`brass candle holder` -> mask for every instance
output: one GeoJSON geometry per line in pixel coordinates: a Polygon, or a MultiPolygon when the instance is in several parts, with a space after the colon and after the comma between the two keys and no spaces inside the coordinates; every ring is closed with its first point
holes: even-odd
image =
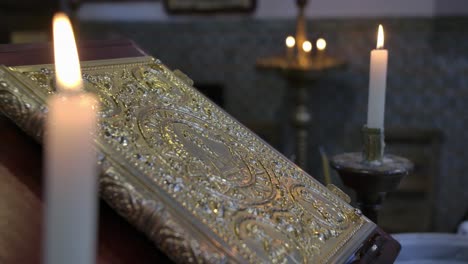
{"type": "Polygon", "coordinates": [[[331,165],[339,174],[344,184],[352,189],[356,192],[357,200],[357,205],[362,211],[364,215],[377,224],[378,218],[378,212],[380,209],[386,193],[397,188],[402,178],[410,173],[413,168],[412,162],[405,158],[399,156],[388,154],[384,154],[384,134],[381,129],[369,128],[365,126],[362,131],[364,147],[362,152],[345,153],[334,156],[331,160],[331,165]]]}
{"type": "Polygon", "coordinates": [[[364,149],[363,153],[364,157],[364,161],[374,165],[378,165],[382,164],[384,152],[385,143],[384,142],[384,134],[381,129],[371,128],[364,126],[362,130],[364,149]]]}

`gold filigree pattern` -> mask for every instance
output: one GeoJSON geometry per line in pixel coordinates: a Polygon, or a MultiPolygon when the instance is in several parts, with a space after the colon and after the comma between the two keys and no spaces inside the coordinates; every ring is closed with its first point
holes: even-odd
{"type": "MultiPolygon", "coordinates": [[[[104,172],[100,180],[101,193],[117,212],[126,218],[150,237],[160,249],[166,252],[175,252],[179,253],[169,255],[173,260],[179,263],[223,263],[227,261],[225,254],[218,252],[214,249],[205,245],[202,251],[200,243],[184,230],[167,210],[165,205],[154,199],[148,200],[143,197],[142,193],[115,171],[113,167],[109,167],[104,172]]],[[[105,161],[100,164],[106,164],[105,161]]]]}
{"type": "Polygon", "coordinates": [[[8,74],[8,70],[5,68],[0,66],[0,112],[14,120],[19,127],[31,136],[38,141],[42,139],[43,129],[42,131],[42,126],[47,109],[44,105],[40,104],[36,101],[38,99],[32,94],[25,94],[17,87],[24,86],[17,79],[13,78],[8,74]]]}
{"type": "MultiPolygon", "coordinates": [[[[375,226],[366,219],[356,215],[355,210],[278,153],[191,87],[191,81],[181,73],[175,74],[160,62],[151,58],[135,59],[129,60],[100,61],[85,63],[82,70],[86,89],[98,94],[101,102],[101,119],[99,137],[95,140],[101,153],[100,158],[103,174],[101,178],[101,195],[120,213],[152,239],[161,249],[178,262],[199,263],[222,263],[229,262],[252,263],[325,263],[345,260],[342,252],[350,252],[358,246],[349,240],[364,239],[375,226]]],[[[10,70],[27,78],[41,94],[38,105],[43,105],[46,97],[53,89],[52,67],[47,65],[34,67],[18,67],[10,70]]],[[[7,111],[13,119],[21,120],[22,116],[32,115],[21,110],[23,99],[9,102],[15,109],[7,111]]],[[[0,87],[0,100],[4,92],[12,90],[0,87]]],[[[23,94],[28,94],[33,87],[24,88],[23,94]]]]}

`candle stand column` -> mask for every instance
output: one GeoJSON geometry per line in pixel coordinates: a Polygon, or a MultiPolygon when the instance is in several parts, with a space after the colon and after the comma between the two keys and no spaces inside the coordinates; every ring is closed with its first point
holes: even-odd
{"type": "Polygon", "coordinates": [[[259,69],[274,71],[284,77],[293,91],[294,95],[294,104],[291,116],[291,123],[295,130],[294,142],[296,162],[301,168],[307,171],[308,131],[312,116],[307,107],[308,90],[312,86],[314,81],[320,78],[327,72],[341,68],[345,65],[345,62],[332,56],[325,54],[323,49],[319,54],[311,54],[312,48],[312,44],[307,39],[305,8],[307,4],[308,0],[296,0],[296,4],[298,8],[298,15],[296,21],[296,33],[295,38],[289,36],[286,41],[288,49],[286,55],[274,56],[258,59],[256,64],[259,69]]]}
{"type": "Polygon", "coordinates": [[[276,57],[264,58],[257,60],[257,67],[262,70],[269,70],[278,73],[287,81],[288,87],[288,92],[293,93],[294,100],[290,116],[290,122],[294,129],[294,147],[295,163],[303,169],[307,171],[308,149],[308,132],[313,116],[310,112],[308,105],[309,90],[313,88],[316,81],[330,72],[344,68],[345,62],[330,56],[314,57],[309,58],[309,63],[304,65],[298,63],[298,61],[291,61],[286,57],[278,56],[276,57]]]}
{"type": "Polygon", "coordinates": [[[409,174],[413,168],[412,162],[405,158],[389,154],[384,154],[384,148],[383,133],[378,129],[364,127],[363,132],[364,148],[363,152],[346,153],[335,156],[331,159],[331,165],[338,173],[344,184],[352,189],[356,192],[358,206],[362,211],[364,215],[377,224],[378,218],[378,213],[387,192],[395,190],[403,177],[409,174]]]}
{"type": "Polygon", "coordinates": [[[308,138],[309,137],[308,132],[309,125],[312,117],[307,106],[308,97],[307,84],[302,80],[292,78],[288,80],[294,88],[295,86],[295,102],[294,111],[291,117],[291,122],[295,129],[295,141],[296,163],[302,168],[306,170],[307,168],[307,160],[308,138]]]}

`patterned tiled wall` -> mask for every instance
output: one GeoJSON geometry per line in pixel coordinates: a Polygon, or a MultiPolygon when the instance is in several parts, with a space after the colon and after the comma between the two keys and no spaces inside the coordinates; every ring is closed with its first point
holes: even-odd
{"type": "MultiPolygon", "coordinates": [[[[450,232],[468,209],[468,33],[468,18],[448,19],[398,19],[372,20],[368,19],[309,21],[308,30],[311,38],[324,37],[328,40],[328,52],[346,59],[349,65],[345,70],[331,74],[310,87],[309,107],[314,117],[310,130],[311,138],[310,146],[311,174],[320,175],[318,146],[323,146],[329,154],[336,154],[346,151],[358,151],[360,146],[359,132],[366,119],[369,57],[369,52],[375,45],[377,23],[383,23],[386,33],[386,46],[389,50],[388,83],[385,127],[410,127],[442,130],[446,138],[442,150],[441,173],[437,180],[435,230],[450,232]]],[[[262,122],[269,121],[287,124],[290,89],[282,78],[272,73],[258,72],[254,67],[256,58],[284,52],[283,43],[285,36],[294,32],[294,20],[256,20],[248,18],[198,18],[185,21],[166,23],[104,23],[88,22],[81,25],[82,38],[96,39],[125,37],[135,40],[142,48],[160,59],[171,67],[180,69],[197,82],[222,84],[225,88],[225,109],[242,122],[262,122]]]]}

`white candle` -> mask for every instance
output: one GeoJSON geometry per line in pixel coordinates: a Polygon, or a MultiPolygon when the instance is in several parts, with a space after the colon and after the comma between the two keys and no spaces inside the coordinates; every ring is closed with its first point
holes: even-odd
{"type": "Polygon", "coordinates": [[[320,51],[324,51],[326,47],[327,44],[325,40],[326,39],[320,38],[316,41],[316,46],[319,52],[320,51]]]}
{"type": "Polygon", "coordinates": [[[287,49],[287,56],[288,60],[293,60],[294,58],[294,54],[295,38],[291,36],[288,36],[285,41],[285,42],[287,49]]]}
{"type": "Polygon", "coordinates": [[[377,49],[371,51],[370,68],[369,91],[367,125],[370,128],[378,128],[382,130],[384,129],[384,117],[385,103],[386,81],[387,72],[388,50],[383,49],[384,43],[384,35],[382,26],[379,24],[377,45],[377,49]]]}
{"type": "Polygon", "coordinates": [[[311,42],[306,40],[306,41],[303,42],[302,47],[303,53],[300,54],[304,55],[299,57],[299,62],[301,65],[305,65],[309,63],[310,52],[312,51],[312,44],[311,42]]]}
{"type": "Polygon", "coordinates": [[[302,45],[302,47],[304,51],[305,53],[306,51],[306,54],[310,53],[312,49],[312,45],[310,41],[304,41],[302,45]]]}
{"type": "Polygon", "coordinates": [[[322,59],[324,55],[327,43],[326,43],[325,39],[321,38],[320,38],[316,41],[317,53],[318,58],[320,58],[320,62],[322,62],[322,59]]]}
{"type": "Polygon", "coordinates": [[[56,14],[54,18],[54,45],[56,84],[59,93],[51,97],[48,102],[49,112],[46,124],[46,131],[44,141],[45,155],[46,197],[45,220],[44,263],[51,264],[84,264],[95,263],[97,203],[97,176],[96,155],[93,144],[93,133],[96,128],[96,102],[95,97],[81,90],[82,86],[81,74],[77,51],[70,22],[65,14],[56,14]]]}

